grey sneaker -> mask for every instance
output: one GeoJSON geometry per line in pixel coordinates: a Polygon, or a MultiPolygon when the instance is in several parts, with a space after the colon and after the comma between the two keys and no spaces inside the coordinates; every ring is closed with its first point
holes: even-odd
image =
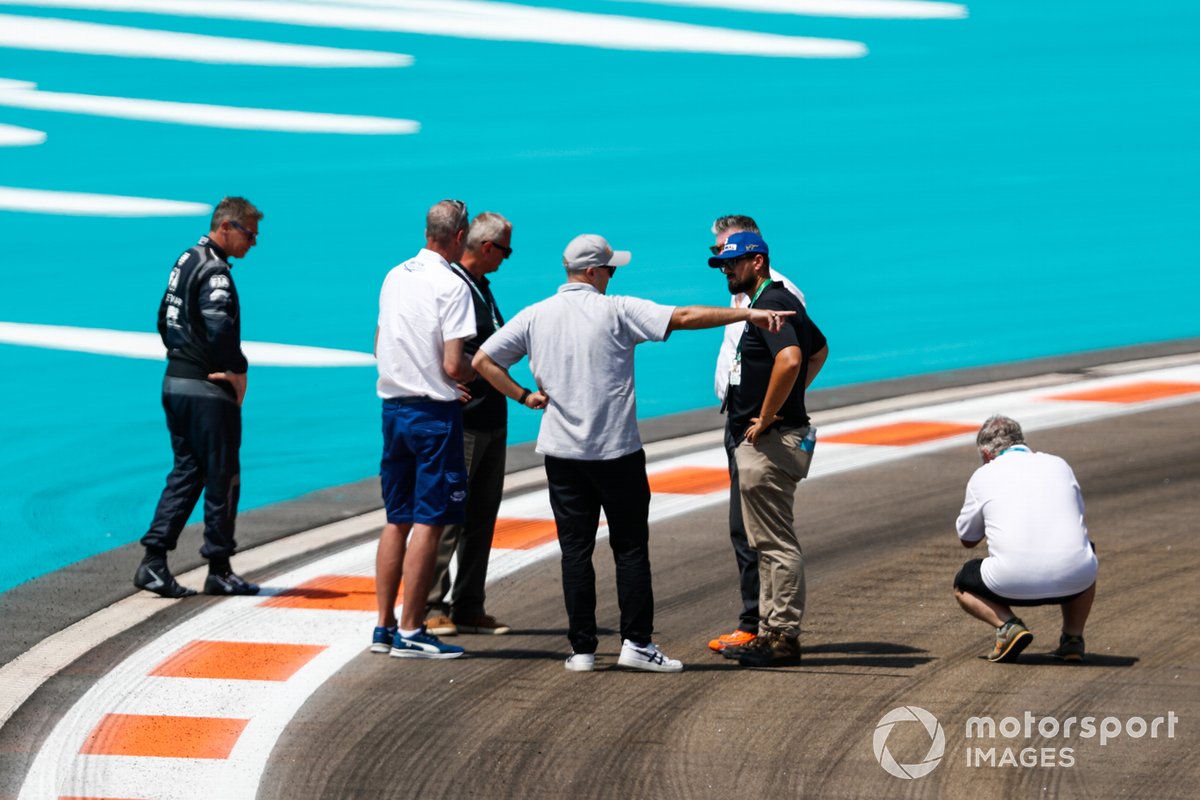
{"type": "Polygon", "coordinates": [[[1085,654],[1085,644],[1082,636],[1073,636],[1063,633],[1060,637],[1059,647],[1050,654],[1054,657],[1069,662],[1080,662],[1084,660],[1085,654]]]}
{"type": "Polygon", "coordinates": [[[655,644],[638,645],[625,638],[618,662],[620,666],[647,671],[675,673],[682,671],[683,665],[681,661],[668,658],[655,644]]]}
{"type": "Polygon", "coordinates": [[[990,662],[1010,662],[1015,661],[1017,657],[1033,640],[1033,636],[1018,617],[1014,617],[997,629],[995,645],[992,652],[986,659],[990,662]]]}

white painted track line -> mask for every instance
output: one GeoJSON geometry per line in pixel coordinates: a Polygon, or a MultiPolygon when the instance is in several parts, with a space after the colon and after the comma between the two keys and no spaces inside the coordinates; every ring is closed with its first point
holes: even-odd
{"type": "Polygon", "coordinates": [[[413,120],[379,117],[164,101],[148,99],[51,92],[30,89],[0,90],[0,106],[212,128],[310,134],[377,135],[400,135],[417,133],[421,126],[413,120]]]}
{"type": "Polygon", "coordinates": [[[45,132],[6,124],[0,124],[0,147],[27,146],[34,146],[44,143],[47,137],[45,132]]]}
{"type": "Polygon", "coordinates": [[[411,56],[394,53],[352,50],[156,30],[56,19],[0,14],[0,46],[14,48],[134,58],[148,58],[207,63],[270,66],[339,68],[344,67],[404,67],[413,64],[411,56]]]}
{"type": "MultiPolygon", "coordinates": [[[[105,329],[23,323],[0,322],[0,343],[160,361],[166,356],[159,334],[105,329]]],[[[319,347],[278,343],[247,341],[242,346],[249,359],[257,366],[322,367],[362,367],[375,365],[374,356],[369,353],[319,347]]]]}
{"type": "Polygon", "coordinates": [[[201,203],[101,194],[68,192],[0,186],[0,211],[11,211],[78,216],[121,217],[156,217],[203,216],[211,213],[211,206],[201,203]]]}
{"type": "Polygon", "coordinates": [[[946,2],[927,2],[923,0],[632,0],[637,3],[723,9],[740,12],[755,12],[824,17],[882,19],[961,19],[967,17],[968,11],[966,5],[946,2]]]}
{"type": "Polygon", "coordinates": [[[617,49],[671,52],[689,52],[766,57],[816,58],[857,58],[866,55],[867,46],[855,41],[781,35],[604,14],[594,14],[500,2],[479,2],[475,0],[355,0],[351,2],[265,2],[261,0],[26,0],[23,6],[89,9],[259,21],[316,27],[401,32],[472,39],[535,42],[617,49]]]}

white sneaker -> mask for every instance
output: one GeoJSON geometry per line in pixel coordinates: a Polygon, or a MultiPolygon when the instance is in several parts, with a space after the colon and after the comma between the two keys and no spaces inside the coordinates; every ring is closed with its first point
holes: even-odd
{"type": "Polygon", "coordinates": [[[680,672],[684,668],[681,661],[668,658],[654,643],[649,643],[645,647],[639,646],[626,638],[623,643],[618,663],[621,666],[648,671],[661,672],[680,672]]]}
{"type": "Polygon", "coordinates": [[[572,653],[566,660],[564,664],[565,668],[569,671],[580,672],[589,672],[594,671],[595,658],[594,654],[582,654],[572,653]]]}

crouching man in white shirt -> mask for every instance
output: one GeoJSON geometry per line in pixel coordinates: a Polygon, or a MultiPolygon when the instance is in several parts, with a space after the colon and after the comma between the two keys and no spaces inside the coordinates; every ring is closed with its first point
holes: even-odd
{"type": "Polygon", "coordinates": [[[1083,632],[1095,595],[1098,562],[1084,522],[1084,505],[1079,484],[1070,466],[1058,456],[1031,451],[1025,444],[1019,423],[998,414],[985,421],[976,438],[983,463],[968,482],[964,503],[955,525],[962,545],[971,549],[987,538],[988,558],[967,560],[954,580],[954,596],[966,612],[996,628],[996,640],[989,662],[1013,662],[1034,637],[1012,610],[1012,606],[1060,605],[1064,621],[1059,647],[1051,654],[1066,661],[1082,661],[1085,652],[1083,632]]]}

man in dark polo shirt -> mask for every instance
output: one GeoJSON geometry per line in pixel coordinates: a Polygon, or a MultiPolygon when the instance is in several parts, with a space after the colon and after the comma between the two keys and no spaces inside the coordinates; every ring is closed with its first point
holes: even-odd
{"type": "MultiPolygon", "coordinates": [[[[470,397],[463,408],[464,450],[468,474],[465,523],[446,527],[439,544],[436,569],[428,601],[425,627],[439,637],[461,633],[505,635],[512,629],[485,612],[485,584],[496,519],[502,497],[506,460],[507,398],[480,377],[466,387],[470,397]],[[453,556],[457,556],[457,572],[451,588],[449,568],[453,556]]],[[[495,212],[482,212],[471,222],[461,262],[449,265],[471,290],[476,322],[477,335],[463,345],[468,359],[504,322],[486,276],[497,271],[511,253],[512,224],[495,212]]]]}
{"type": "Polygon", "coordinates": [[[800,663],[799,632],[805,606],[804,560],[793,522],[793,507],[798,483],[808,474],[816,439],[805,406],[805,392],[825,362],[828,352],[825,337],[808,316],[804,305],[780,283],[771,278],[768,244],[757,233],[742,232],[729,235],[721,251],[709,259],[709,265],[723,270],[731,294],[744,293],[751,298],[751,309],[794,312],[777,332],[746,326],[735,353],[727,399],[730,433],[737,445],[734,453],[739,475],[738,486],[748,539],[759,555],[760,597],[760,622],[757,637],[746,645],[725,648],[721,653],[745,666],[778,666],[800,663]]]}

